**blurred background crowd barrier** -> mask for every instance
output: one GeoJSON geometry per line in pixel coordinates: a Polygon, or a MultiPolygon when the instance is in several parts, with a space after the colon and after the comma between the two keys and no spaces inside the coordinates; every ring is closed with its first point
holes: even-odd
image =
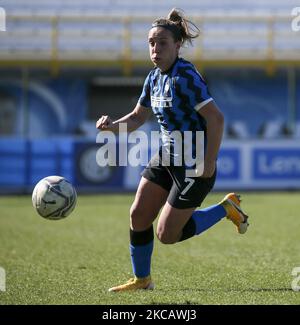
{"type": "MultiPolygon", "coordinates": [[[[188,17],[200,28],[201,34],[192,47],[184,48],[181,55],[195,64],[206,80],[213,97],[225,116],[225,128],[223,145],[218,162],[218,180],[215,189],[300,189],[300,31],[293,30],[292,22],[296,18],[292,10],[297,7],[296,1],[263,0],[191,1],[158,1],[146,0],[140,3],[132,0],[64,0],[10,0],[0,2],[6,25],[5,31],[0,31],[0,193],[29,193],[39,178],[55,174],[66,176],[81,191],[112,191],[135,190],[142,167],[114,167],[100,168],[96,163],[95,156],[97,151],[95,122],[103,114],[108,114],[115,118],[129,112],[134,106],[140,95],[145,77],[152,67],[148,53],[147,34],[152,21],[156,18],[165,16],[175,6],[183,9],[188,17]]],[[[155,120],[151,119],[143,128],[146,133],[158,129],[155,120]]]]}

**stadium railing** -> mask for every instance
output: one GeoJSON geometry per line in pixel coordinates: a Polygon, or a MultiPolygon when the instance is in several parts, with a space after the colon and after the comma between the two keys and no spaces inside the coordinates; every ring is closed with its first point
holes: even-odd
{"type": "MultiPolygon", "coordinates": [[[[133,66],[150,66],[147,42],[147,34],[152,21],[157,17],[149,16],[95,15],[78,13],[59,15],[61,16],[28,14],[7,15],[7,31],[0,33],[0,67],[14,67],[18,66],[41,67],[49,66],[54,73],[58,72],[61,67],[119,67],[125,75],[131,75],[133,66]]],[[[198,67],[203,68],[209,66],[238,66],[263,67],[272,72],[277,66],[300,65],[300,59],[299,55],[300,45],[299,32],[293,31],[291,25],[292,17],[286,13],[250,15],[246,12],[221,13],[198,15],[191,18],[201,30],[200,38],[196,39],[192,48],[183,49],[183,55],[194,62],[198,67]]]]}

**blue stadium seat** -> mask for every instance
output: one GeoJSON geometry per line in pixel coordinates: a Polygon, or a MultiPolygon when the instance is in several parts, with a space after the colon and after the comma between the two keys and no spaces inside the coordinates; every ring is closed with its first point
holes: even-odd
{"type": "Polygon", "coordinates": [[[265,139],[274,139],[279,138],[283,136],[284,124],[285,123],[281,120],[270,120],[272,121],[267,121],[263,126],[261,133],[261,137],[265,139]]]}
{"type": "Polygon", "coordinates": [[[156,13],[160,12],[164,13],[174,7],[184,8],[187,11],[194,12],[198,9],[199,13],[209,10],[215,12],[221,10],[232,10],[233,7],[235,10],[254,11],[265,11],[265,12],[286,10],[290,11],[290,8],[294,7],[296,3],[292,0],[262,0],[245,0],[241,1],[237,0],[227,0],[225,4],[224,1],[220,0],[210,1],[212,0],[204,0],[200,1],[188,0],[184,1],[184,3],[180,0],[166,0],[158,3],[157,1],[151,0],[145,0],[141,2],[138,2],[134,0],[103,0],[99,1],[95,0],[46,0],[42,1],[36,0],[8,0],[3,2],[2,6],[14,13],[21,10],[34,12],[46,10],[50,10],[54,12],[61,13],[70,12],[70,10],[91,11],[100,10],[98,11],[126,13],[125,12],[133,14],[144,14],[146,9],[147,13],[149,12],[156,13]]]}

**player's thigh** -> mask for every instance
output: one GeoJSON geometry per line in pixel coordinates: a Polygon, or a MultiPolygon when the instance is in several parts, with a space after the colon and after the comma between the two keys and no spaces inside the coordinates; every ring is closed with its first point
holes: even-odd
{"type": "Polygon", "coordinates": [[[176,168],[171,170],[172,177],[174,181],[168,197],[160,216],[157,229],[158,238],[164,243],[173,243],[177,241],[181,235],[183,228],[191,216],[193,212],[202,202],[213,187],[215,180],[215,174],[210,178],[203,178],[199,177],[193,178],[186,177],[184,168],[176,168]]]}
{"type": "Polygon", "coordinates": [[[188,208],[184,209],[180,209],[172,207],[167,201],[162,210],[158,221],[157,228],[157,236],[162,243],[169,244],[177,242],[180,238],[183,228],[187,222],[190,218],[196,207],[188,208]]]}
{"type": "Polygon", "coordinates": [[[138,231],[142,231],[149,228],[153,222],[156,218],[160,210],[165,203],[169,193],[167,190],[155,183],[149,180],[142,176],[136,194],[135,199],[131,207],[130,212],[130,223],[131,229],[138,231]]]}
{"type": "Polygon", "coordinates": [[[209,178],[195,177],[186,177],[186,169],[179,167],[175,167],[170,170],[170,172],[174,181],[172,186],[167,200],[170,205],[175,208],[181,209],[185,209],[199,207],[202,203],[213,187],[215,182],[216,176],[216,171],[213,176],[209,178]]]}

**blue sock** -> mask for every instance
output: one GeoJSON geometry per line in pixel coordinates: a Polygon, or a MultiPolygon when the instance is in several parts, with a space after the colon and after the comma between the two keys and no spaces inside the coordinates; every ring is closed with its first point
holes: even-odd
{"type": "Polygon", "coordinates": [[[195,224],[195,234],[193,235],[198,235],[208,229],[222,219],[227,214],[225,209],[222,205],[218,204],[205,208],[206,209],[196,210],[194,211],[191,218],[192,218],[195,224]]]}
{"type": "Polygon", "coordinates": [[[153,252],[154,241],[152,240],[151,242],[145,245],[140,245],[136,246],[132,244],[130,244],[131,263],[132,263],[133,272],[136,277],[145,277],[149,275],[150,275],[151,261],[152,252],[153,252]]]}
{"type": "Polygon", "coordinates": [[[206,230],[215,224],[219,221],[224,217],[225,217],[227,213],[222,205],[218,204],[219,205],[214,205],[207,208],[199,210],[195,210],[190,218],[182,230],[182,235],[179,241],[183,241],[196,235],[198,235],[206,230]]]}

